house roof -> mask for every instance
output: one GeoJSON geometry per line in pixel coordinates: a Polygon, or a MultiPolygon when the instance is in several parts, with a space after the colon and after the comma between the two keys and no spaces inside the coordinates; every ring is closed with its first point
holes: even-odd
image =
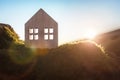
{"type": "Polygon", "coordinates": [[[43,15],[41,13],[45,14],[46,15],[55,22],[57,23],[53,18],[46,13],[43,9],[39,9],[30,19],[26,22],[27,23],[25,24],[30,23],[31,20],[35,18],[36,15],[43,15]]]}

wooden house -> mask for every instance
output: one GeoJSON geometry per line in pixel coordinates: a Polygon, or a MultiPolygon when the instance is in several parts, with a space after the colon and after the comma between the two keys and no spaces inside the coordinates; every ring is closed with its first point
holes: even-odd
{"type": "Polygon", "coordinates": [[[42,9],[41,9],[33,16],[32,17],[32,18],[26,22],[25,27],[25,45],[29,47],[38,48],[54,48],[58,46],[58,23],[51,17],[42,9]]]}

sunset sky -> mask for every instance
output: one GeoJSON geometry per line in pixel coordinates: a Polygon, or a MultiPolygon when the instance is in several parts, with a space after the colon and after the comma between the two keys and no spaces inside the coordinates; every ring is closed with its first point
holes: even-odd
{"type": "Polygon", "coordinates": [[[24,40],[24,24],[41,8],[45,10],[50,16],[58,22],[59,28],[59,44],[75,40],[78,40],[85,37],[84,36],[85,34],[90,31],[95,31],[97,35],[98,34],[112,30],[119,29],[120,27],[120,0],[0,0],[0,23],[6,23],[11,25],[18,34],[20,37],[20,39],[24,40]]]}

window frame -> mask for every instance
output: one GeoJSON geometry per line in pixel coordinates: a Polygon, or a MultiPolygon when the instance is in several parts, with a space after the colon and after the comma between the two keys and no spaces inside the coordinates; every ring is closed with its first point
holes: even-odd
{"type": "Polygon", "coordinates": [[[54,40],[54,28],[52,27],[48,28],[50,27],[45,27],[44,30],[44,40],[54,40]],[[47,35],[47,39],[46,37],[47,35]]]}
{"type": "Polygon", "coordinates": [[[39,32],[39,28],[36,28],[32,27],[34,28],[29,28],[29,40],[38,40],[39,38],[39,34],[38,34],[39,32]],[[32,35],[32,39],[31,37],[32,35]]]}

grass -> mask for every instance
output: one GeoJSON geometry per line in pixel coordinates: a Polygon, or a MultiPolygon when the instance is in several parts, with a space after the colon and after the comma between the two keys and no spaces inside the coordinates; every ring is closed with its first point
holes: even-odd
{"type": "Polygon", "coordinates": [[[115,37],[112,34],[112,40],[110,35],[109,38],[103,37],[98,38],[94,41],[86,40],[80,40],[68,43],[67,43],[56,48],[50,49],[43,49],[29,48],[25,47],[24,42],[20,40],[18,36],[15,32],[11,27],[11,26],[4,24],[0,24],[0,37],[1,35],[0,44],[0,80],[120,80],[120,54],[119,56],[120,51],[119,48],[120,38],[119,36],[115,37]]]}
{"type": "Polygon", "coordinates": [[[120,72],[119,74],[120,69],[119,68],[118,63],[116,63],[116,60],[112,59],[113,58],[108,55],[106,55],[105,51],[103,51],[102,47],[92,41],[77,41],[68,44],[65,44],[53,49],[33,49],[27,48],[23,45],[15,45],[13,46],[9,49],[4,49],[0,50],[0,54],[1,58],[0,59],[1,63],[0,70],[0,74],[2,74],[0,77],[1,80],[14,80],[12,79],[19,80],[43,80],[99,80],[105,80],[107,79],[112,80],[116,79],[114,80],[120,79],[119,76],[120,72]],[[7,77],[4,79],[5,75],[7,77]]]}

